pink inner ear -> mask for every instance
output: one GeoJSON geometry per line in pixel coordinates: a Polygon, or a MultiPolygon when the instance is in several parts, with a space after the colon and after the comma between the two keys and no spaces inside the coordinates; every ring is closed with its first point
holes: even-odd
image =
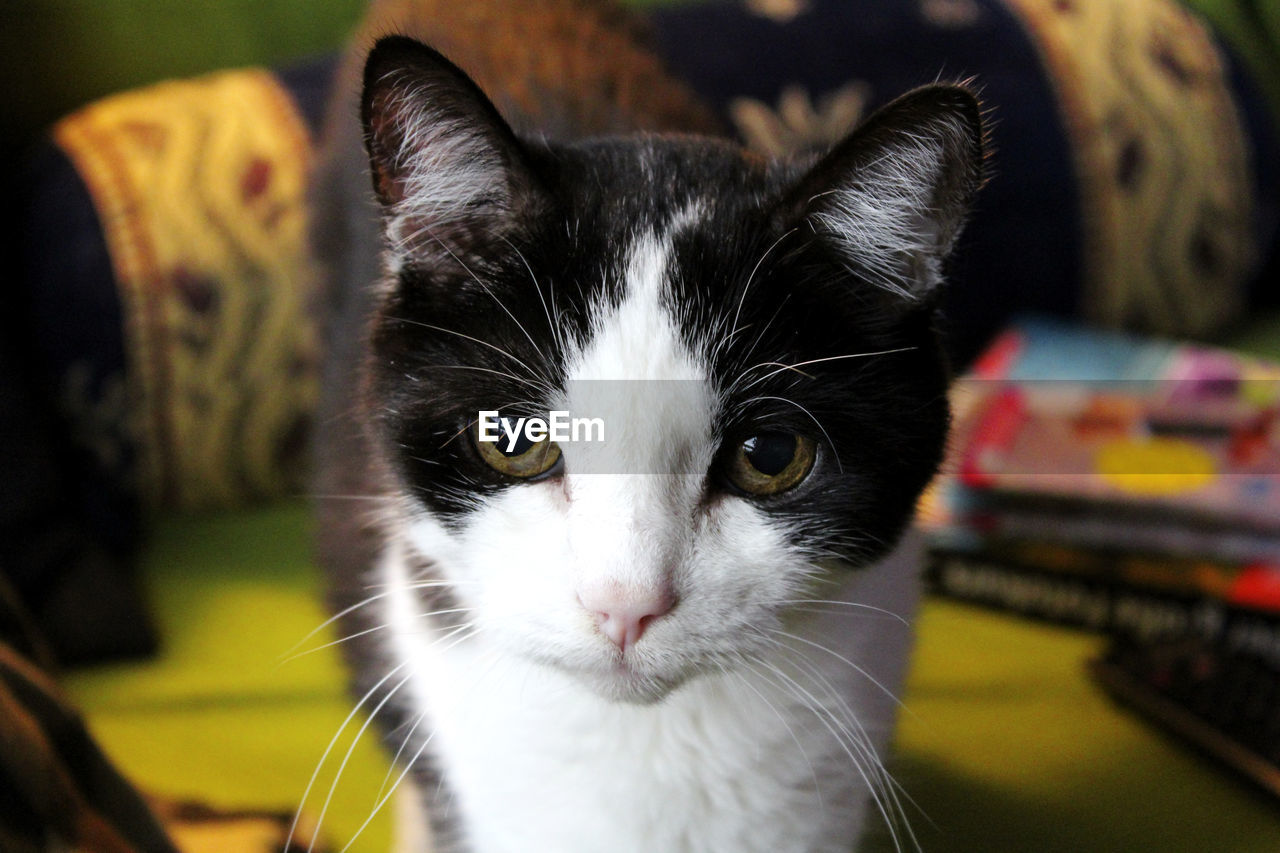
{"type": "Polygon", "coordinates": [[[394,93],[385,91],[377,94],[371,101],[368,119],[368,140],[371,168],[375,191],[384,204],[393,205],[403,200],[405,191],[404,164],[398,162],[402,155],[404,128],[395,111],[395,103],[398,99],[394,93]]]}

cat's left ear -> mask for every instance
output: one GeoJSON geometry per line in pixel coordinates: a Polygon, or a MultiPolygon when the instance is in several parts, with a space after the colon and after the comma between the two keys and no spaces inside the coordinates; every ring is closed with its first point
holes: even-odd
{"type": "Polygon", "coordinates": [[[962,86],[934,85],[912,91],[879,110],[814,166],[785,197],[780,210],[790,225],[814,231],[856,274],[911,304],[930,304],[941,278],[941,266],[968,216],[971,201],[982,180],[984,168],[984,136],[980,106],[972,93],[962,86]]]}
{"type": "Polygon", "coordinates": [[[406,37],[392,36],[377,41],[366,62],[361,110],[374,190],[384,210],[384,222],[392,244],[407,252],[466,251],[472,241],[503,232],[502,226],[533,201],[536,183],[522,144],[487,97],[465,73],[431,48],[406,37]]]}

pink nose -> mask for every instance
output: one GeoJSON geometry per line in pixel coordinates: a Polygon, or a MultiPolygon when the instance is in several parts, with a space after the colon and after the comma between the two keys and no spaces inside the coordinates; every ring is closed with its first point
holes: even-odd
{"type": "Polygon", "coordinates": [[[601,591],[580,593],[579,601],[593,615],[601,632],[624,652],[636,643],[654,621],[671,610],[675,603],[674,595],[666,591],[637,594],[611,594],[601,591]]]}

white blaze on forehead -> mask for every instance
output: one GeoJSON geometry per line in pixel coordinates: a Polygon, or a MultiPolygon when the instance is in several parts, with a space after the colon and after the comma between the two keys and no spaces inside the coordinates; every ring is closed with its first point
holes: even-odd
{"type": "Polygon", "coordinates": [[[687,211],[662,235],[648,233],[638,237],[629,252],[622,300],[594,323],[595,332],[569,366],[566,407],[576,415],[604,418],[606,441],[563,446],[568,491],[573,498],[568,520],[570,545],[581,583],[621,584],[637,591],[665,588],[691,541],[694,512],[714,453],[713,432],[716,402],[702,361],[683,339],[670,301],[671,232],[688,225],[696,214],[687,211]]]}
{"type": "Polygon", "coordinates": [[[594,332],[570,365],[569,380],[656,380],[699,379],[704,377],[696,358],[680,337],[675,320],[666,304],[672,233],[688,223],[693,214],[686,212],[662,235],[649,231],[640,235],[630,248],[626,265],[623,296],[619,305],[593,324],[594,332]]]}
{"type": "Polygon", "coordinates": [[[583,452],[578,469],[601,473],[681,473],[671,466],[686,464],[688,453],[707,441],[712,427],[715,402],[704,363],[682,337],[670,297],[671,235],[695,222],[700,208],[692,204],[670,224],[663,235],[648,231],[637,238],[628,253],[622,300],[593,323],[593,334],[569,363],[565,405],[575,416],[603,417],[607,439],[602,445],[571,448],[565,462],[572,464],[576,449],[583,452]]]}

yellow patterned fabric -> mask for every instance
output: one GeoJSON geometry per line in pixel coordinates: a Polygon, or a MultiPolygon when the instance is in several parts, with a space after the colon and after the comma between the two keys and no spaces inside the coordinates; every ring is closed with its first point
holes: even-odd
{"type": "Polygon", "coordinates": [[[1081,304],[1089,318],[1105,325],[1147,329],[1187,336],[1211,336],[1241,314],[1243,285],[1255,266],[1254,204],[1246,132],[1232,98],[1227,68],[1203,22],[1171,0],[1126,0],[1120,3],[1085,0],[1008,0],[1020,15],[1052,76],[1074,152],[1083,208],[1087,291],[1081,304]]]}
{"type": "Polygon", "coordinates": [[[306,125],[281,85],[265,70],[243,70],[154,86],[101,100],[59,122],[54,139],[69,156],[88,187],[109,248],[125,320],[129,386],[141,492],[151,508],[219,508],[300,489],[306,425],[316,394],[317,330],[308,306],[311,298],[304,197],[312,150],[306,125]]]}

